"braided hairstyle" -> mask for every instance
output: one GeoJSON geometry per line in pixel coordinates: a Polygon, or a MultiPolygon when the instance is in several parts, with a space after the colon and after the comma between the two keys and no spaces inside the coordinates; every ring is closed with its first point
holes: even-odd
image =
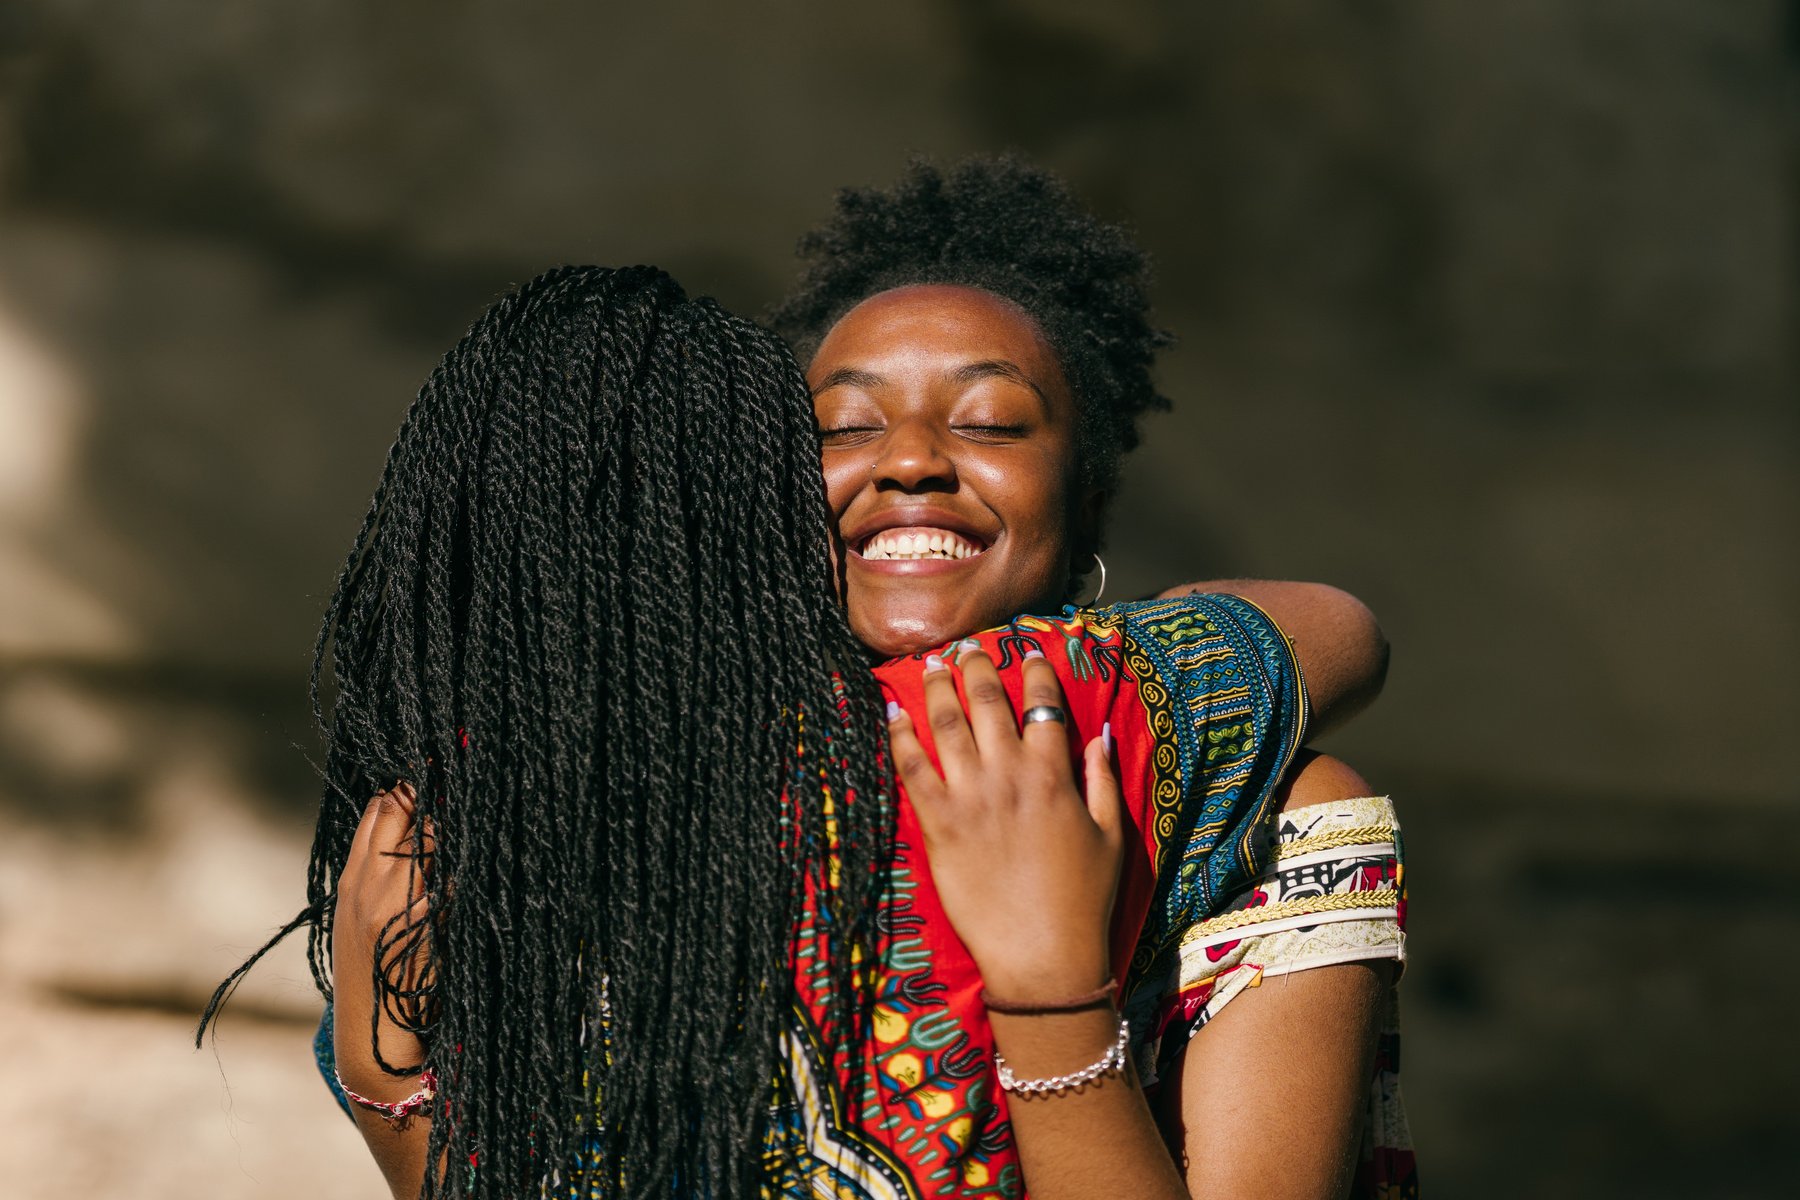
{"type": "Polygon", "coordinates": [[[1148,411],[1168,408],[1168,400],[1157,392],[1150,373],[1156,351],[1173,340],[1148,320],[1149,260],[1126,230],[1087,213],[1060,178],[1013,155],[969,157],[947,171],[917,158],[890,189],[842,188],[832,217],[800,239],[799,254],[807,264],[794,291],[771,311],[769,320],[804,360],[810,358],[833,325],[865,298],[908,284],[950,284],[979,288],[1016,303],[1034,319],[1058,357],[1080,412],[1076,447],[1084,482],[1110,492],[1117,482],[1119,457],[1139,441],[1139,420],[1148,411]]]}
{"type": "Polygon", "coordinates": [[[780,1081],[778,1039],[792,1008],[790,940],[807,892],[820,896],[840,1039],[862,1037],[869,979],[852,970],[852,947],[874,943],[881,867],[891,846],[883,704],[835,597],[817,435],[800,369],[779,339],[648,268],[551,270],[496,303],[441,362],[407,415],[327,612],[314,661],[314,705],[328,737],[327,780],[309,871],[310,950],[319,987],[327,992],[335,888],[366,798],[405,779],[419,796],[414,852],[425,874],[428,917],[402,914],[384,935],[373,970],[384,1009],[424,1038],[439,1093],[431,1131],[426,1196],[516,1197],[544,1186],[579,1196],[753,1196],[761,1184],[763,1136],[780,1081]],[[327,725],[318,697],[328,647],[336,695],[327,725]]]}

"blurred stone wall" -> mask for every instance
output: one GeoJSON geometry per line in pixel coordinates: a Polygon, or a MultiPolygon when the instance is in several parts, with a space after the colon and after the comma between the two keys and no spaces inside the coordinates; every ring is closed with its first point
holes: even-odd
{"type": "Polygon", "coordinates": [[[1161,370],[1177,411],[1157,420],[1130,470],[1108,558],[1116,588],[1235,573],[1331,580],[1370,600],[1396,643],[1395,672],[1381,707],[1331,744],[1409,807],[1417,885],[1409,1074],[1429,1186],[1460,1195],[1584,1195],[1625,1178],[1644,1196],[1775,1188],[1770,1111],[1783,1101],[1756,1063],[1798,1049],[1774,1018],[1793,968],[1718,988],[1666,942],[1680,929],[1747,964],[1800,930],[1791,849],[1800,819],[1785,737],[1799,718],[1800,407],[1795,404],[1796,7],[1765,0],[1527,0],[1501,5],[935,1],[910,5],[459,3],[253,5],[12,0],[0,12],[0,981],[9,1032],[59,1105],[0,1109],[0,1193],[299,1195],[375,1182],[304,1076],[305,969],[292,953],[246,989],[239,1057],[171,1053],[211,981],[297,907],[312,782],[303,675],[323,598],[406,402],[437,357],[496,294],[556,261],[654,261],[739,309],[760,309],[792,278],[791,246],[842,184],[886,181],[906,156],[1019,146],[1066,173],[1100,210],[1131,222],[1159,262],[1158,312],[1182,339],[1161,370]],[[79,1085],[95,1047],[146,1046],[138,1106],[100,1105],[79,1085]],[[218,1067],[246,1104],[258,1075],[271,1116],[252,1131],[229,1125],[218,1067]],[[47,1128],[105,1146],[72,1182],[47,1128]],[[1705,1104],[1685,1103],[1692,1064],[1661,1061],[1672,1042],[1705,1057],[1705,1104]]]}

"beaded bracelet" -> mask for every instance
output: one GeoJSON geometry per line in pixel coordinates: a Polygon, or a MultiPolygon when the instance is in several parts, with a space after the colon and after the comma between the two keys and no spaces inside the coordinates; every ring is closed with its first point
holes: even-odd
{"type": "Polygon", "coordinates": [[[344,1085],[341,1074],[337,1074],[337,1082],[344,1095],[351,1101],[373,1111],[392,1124],[396,1124],[417,1113],[425,1112],[430,1108],[435,1097],[436,1079],[434,1073],[428,1068],[420,1072],[420,1089],[401,1101],[390,1103],[369,1099],[353,1091],[344,1085]]]}
{"type": "Polygon", "coordinates": [[[1026,1096],[1061,1095],[1112,1074],[1123,1073],[1126,1066],[1130,1032],[1129,1020],[1121,1018],[1117,1038],[1098,1061],[1075,1072],[1036,1080],[1018,1080],[1002,1055],[994,1054],[999,1083],[1003,1091],[1019,1093],[1026,1096]]]}

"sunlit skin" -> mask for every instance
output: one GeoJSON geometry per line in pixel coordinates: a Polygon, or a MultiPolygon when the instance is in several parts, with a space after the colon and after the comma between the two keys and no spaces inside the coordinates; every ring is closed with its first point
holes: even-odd
{"type": "Polygon", "coordinates": [[[1030,316],[1012,302],[978,289],[948,285],[911,285],[876,294],[850,311],[825,337],[807,370],[822,438],[826,490],[840,537],[849,617],[856,636],[880,658],[915,652],[1026,612],[1056,610],[1093,543],[1102,494],[1080,483],[1076,459],[1076,407],[1057,357],[1030,316]]]}

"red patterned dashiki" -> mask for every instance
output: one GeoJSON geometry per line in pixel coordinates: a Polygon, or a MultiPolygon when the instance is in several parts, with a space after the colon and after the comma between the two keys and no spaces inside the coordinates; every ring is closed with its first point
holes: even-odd
{"type": "MultiPolygon", "coordinates": [[[[1024,617],[978,636],[1019,709],[1023,655],[1034,647],[1056,668],[1065,694],[1072,755],[1111,723],[1128,818],[1137,835],[1127,850],[1114,915],[1115,967],[1140,1076],[1151,1081],[1180,1053],[1200,1015],[1181,1001],[1182,937],[1253,880],[1265,866],[1274,790],[1301,741],[1306,699],[1291,649],[1273,622],[1254,605],[1232,596],[1193,596],[1066,612],[1058,618],[1024,617]]],[[[795,1102],[777,1110],[771,1136],[799,1155],[791,1176],[772,1189],[782,1195],[871,1200],[923,1200],[927,1197],[1021,1197],[1025,1187],[993,1066],[994,1048],[975,964],[951,928],[931,880],[916,815],[902,795],[871,1046],[858,1064],[826,1052],[819,1035],[825,1001],[810,921],[801,931],[796,970],[800,1001],[786,1051],[795,1102]]],[[[911,713],[927,749],[922,654],[889,662],[876,671],[884,691],[911,713]]]]}

